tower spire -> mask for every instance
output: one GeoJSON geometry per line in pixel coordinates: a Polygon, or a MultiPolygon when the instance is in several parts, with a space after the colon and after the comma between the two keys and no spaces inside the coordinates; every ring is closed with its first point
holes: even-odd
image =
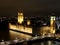
{"type": "Polygon", "coordinates": [[[20,8],[19,7],[18,12],[22,13],[24,11],[20,8]]]}

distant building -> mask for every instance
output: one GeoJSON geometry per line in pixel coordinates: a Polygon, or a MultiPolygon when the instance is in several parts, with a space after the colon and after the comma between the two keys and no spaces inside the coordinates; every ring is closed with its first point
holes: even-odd
{"type": "Polygon", "coordinates": [[[24,21],[23,10],[22,12],[21,7],[18,12],[18,23],[21,24],[22,24],[22,22],[24,21]]]}

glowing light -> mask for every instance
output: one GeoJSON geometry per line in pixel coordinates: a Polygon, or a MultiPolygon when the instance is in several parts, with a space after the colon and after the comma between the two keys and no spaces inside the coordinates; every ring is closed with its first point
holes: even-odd
{"type": "Polygon", "coordinates": [[[24,17],[22,16],[18,16],[18,23],[22,24],[23,20],[24,17]]]}
{"type": "Polygon", "coordinates": [[[44,35],[52,32],[50,32],[50,27],[46,26],[42,27],[41,26],[40,31],[41,35],[44,35]]]}
{"type": "Polygon", "coordinates": [[[9,24],[9,29],[13,29],[24,32],[31,33],[32,33],[32,28],[30,27],[25,27],[21,25],[12,25],[10,22],[9,24]]]}
{"type": "Polygon", "coordinates": [[[18,23],[21,24],[22,24],[22,23],[24,20],[23,12],[18,12],[18,23]]]}
{"type": "Polygon", "coordinates": [[[55,20],[55,16],[51,16],[51,20],[55,20]]]}
{"type": "Polygon", "coordinates": [[[40,30],[41,35],[43,35],[51,33],[51,34],[55,34],[55,29],[52,28],[54,27],[50,27],[46,26],[45,27],[41,27],[40,30]]]}
{"type": "Polygon", "coordinates": [[[51,16],[50,23],[51,31],[54,35],[55,31],[55,16],[51,16]]]}
{"type": "Polygon", "coordinates": [[[18,15],[23,15],[23,13],[18,13],[18,15]]]}
{"type": "Polygon", "coordinates": [[[55,30],[53,30],[53,34],[55,34],[55,30]]]}
{"type": "Polygon", "coordinates": [[[41,35],[50,34],[48,33],[52,34],[55,34],[55,29],[56,31],[55,26],[55,16],[51,16],[50,21],[50,26],[45,26],[40,28],[40,31],[41,35]]]}
{"type": "Polygon", "coordinates": [[[27,25],[30,25],[30,20],[27,20],[27,25]]]}

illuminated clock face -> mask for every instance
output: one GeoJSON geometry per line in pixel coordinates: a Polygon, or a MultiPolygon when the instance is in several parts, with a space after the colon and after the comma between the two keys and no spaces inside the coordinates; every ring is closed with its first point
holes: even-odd
{"type": "Polygon", "coordinates": [[[20,14],[18,11],[18,23],[22,24],[22,23],[24,19],[22,11],[20,14]]]}
{"type": "Polygon", "coordinates": [[[18,15],[23,15],[23,13],[18,13],[18,15]]]}
{"type": "Polygon", "coordinates": [[[51,20],[55,20],[55,16],[51,16],[51,20]]]}

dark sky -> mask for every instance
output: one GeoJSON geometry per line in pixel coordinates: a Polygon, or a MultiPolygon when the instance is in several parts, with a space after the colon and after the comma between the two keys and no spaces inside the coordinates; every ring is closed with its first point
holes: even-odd
{"type": "Polygon", "coordinates": [[[37,13],[35,14],[39,13],[43,13],[47,12],[45,13],[53,11],[58,12],[60,12],[60,0],[0,0],[0,16],[12,16],[13,14],[13,16],[17,15],[17,11],[19,11],[16,9],[22,8],[26,16],[28,16],[29,13],[30,15],[34,15],[31,13],[37,13]],[[26,13],[28,13],[27,15],[26,13]]]}

